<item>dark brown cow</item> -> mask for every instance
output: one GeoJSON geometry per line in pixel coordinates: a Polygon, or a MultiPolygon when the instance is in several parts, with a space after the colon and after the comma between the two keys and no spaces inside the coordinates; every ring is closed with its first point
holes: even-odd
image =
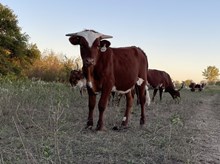
{"type": "Polygon", "coordinates": [[[160,98],[161,101],[162,99],[162,95],[163,89],[166,92],[170,93],[173,99],[180,98],[180,94],[179,91],[183,88],[183,84],[182,87],[178,90],[176,90],[172,81],[169,74],[164,71],[153,69],[149,69],[148,72],[147,76],[148,82],[153,88],[154,90],[153,94],[152,101],[154,101],[154,98],[158,90],[159,90],[160,98]]]}
{"type": "Polygon", "coordinates": [[[190,90],[193,92],[195,92],[196,88],[198,91],[202,91],[204,88],[206,84],[205,83],[199,84],[197,84],[193,82],[191,82],[189,86],[190,90]]]}
{"type": "Polygon", "coordinates": [[[103,121],[104,112],[108,103],[109,94],[113,91],[117,91],[121,93],[125,93],[127,102],[126,109],[122,123],[122,126],[127,126],[130,112],[133,102],[134,96],[131,91],[137,84],[139,93],[141,108],[141,116],[140,123],[141,125],[145,123],[145,112],[146,92],[146,88],[148,63],[147,58],[145,54],[140,48],[134,47],[112,48],[110,46],[110,42],[106,40],[101,39],[112,38],[112,36],[102,34],[97,32],[93,30],[85,30],[77,33],[68,34],[65,36],[70,36],[69,41],[74,45],[80,45],[81,56],[83,63],[83,73],[86,78],[87,82],[87,88],[89,96],[89,111],[87,124],[87,128],[92,128],[93,124],[93,118],[94,108],[96,104],[96,96],[100,91],[101,95],[98,105],[99,113],[99,118],[97,124],[96,130],[103,130],[104,126],[103,121]]]}

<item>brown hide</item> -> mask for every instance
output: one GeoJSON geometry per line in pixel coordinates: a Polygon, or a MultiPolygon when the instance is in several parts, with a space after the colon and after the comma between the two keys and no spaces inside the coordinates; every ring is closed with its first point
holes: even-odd
{"type": "Polygon", "coordinates": [[[154,89],[154,92],[152,97],[152,101],[154,101],[154,98],[159,88],[160,96],[160,100],[162,100],[162,93],[164,89],[166,91],[164,92],[169,92],[173,99],[175,99],[180,96],[179,90],[175,90],[175,88],[169,74],[167,72],[159,70],[153,69],[149,69],[148,72],[147,76],[148,82],[154,89]]]}
{"type": "MultiPolygon", "coordinates": [[[[110,42],[106,40],[102,40],[102,36],[95,39],[92,43],[87,43],[91,40],[83,38],[91,34],[85,35],[81,31],[79,34],[75,33],[69,38],[70,42],[74,45],[80,45],[81,56],[83,63],[83,72],[86,78],[89,97],[89,112],[87,126],[90,129],[93,125],[93,113],[96,102],[96,95],[98,92],[102,94],[101,95],[98,105],[99,111],[99,119],[97,125],[97,130],[103,130],[103,119],[104,111],[106,107],[108,102],[108,98],[113,88],[119,91],[126,92],[126,96],[127,102],[126,109],[122,123],[123,126],[127,126],[129,114],[133,103],[133,95],[131,91],[135,86],[139,78],[144,79],[140,86],[138,86],[140,102],[141,104],[141,115],[140,124],[144,124],[145,122],[144,106],[146,101],[145,88],[147,79],[147,75],[148,63],[147,58],[144,52],[140,48],[134,47],[114,48],[108,47],[110,46],[110,42]]],[[[89,31],[90,33],[94,31],[89,31]]],[[[86,33],[87,31],[83,31],[86,33]]]]}
{"type": "Polygon", "coordinates": [[[86,70],[91,70],[91,74],[93,74],[94,75],[90,76],[86,73],[87,79],[92,78],[94,81],[94,93],[102,90],[104,85],[110,86],[111,87],[116,86],[116,89],[121,91],[125,91],[133,87],[137,81],[138,77],[142,77],[146,82],[146,77],[143,75],[146,71],[139,66],[141,65],[145,65],[143,61],[147,61],[145,56],[140,56],[141,53],[143,55],[142,51],[138,48],[134,47],[129,47],[125,48],[108,48],[106,52],[101,52],[97,60],[96,65],[92,66],[86,70]]]}

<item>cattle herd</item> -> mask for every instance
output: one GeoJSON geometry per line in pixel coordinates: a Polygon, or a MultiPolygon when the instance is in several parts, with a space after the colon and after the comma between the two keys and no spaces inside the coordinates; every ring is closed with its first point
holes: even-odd
{"type": "MultiPolygon", "coordinates": [[[[93,125],[93,115],[96,102],[96,97],[99,92],[100,94],[100,98],[98,103],[99,115],[96,130],[104,130],[104,112],[107,106],[110,95],[117,92],[121,95],[125,95],[126,99],[126,108],[120,128],[126,128],[130,117],[131,108],[133,104],[135,94],[136,94],[138,103],[141,108],[140,125],[145,124],[145,104],[150,104],[150,98],[148,88],[149,87],[153,88],[153,95],[151,100],[154,101],[154,97],[159,89],[160,100],[162,100],[162,92],[168,92],[174,100],[180,99],[180,90],[184,87],[184,82],[179,89],[175,89],[175,88],[170,76],[167,72],[148,68],[148,60],[146,55],[143,50],[138,47],[133,46],[131,47],[126,47],[114,48],[110,47],[111,43],[107,39],[112,38],[112,36],[103,34],[92,30],[86,30],[75,33],[66,34],[69,38],[71,44],[80,46],[80,51],[83,64],[82,70],[71,70],[69,81],[73,87],[79,86],[81,95],[83,90],[87,89],[88,97],[88,109],[89,107],[88,118],[86,128],[92,129],[93,125]]],[[[191,91],[195,91],[197,88],[200,92],[204,88],[204,84],[199,85],[194,83],[190,84],[191,91]]]]}
{"type": "Polygon", "coordinates": [[[195,90],[202,91],[206,85],[205,83],[197,84],[193,82],[191,82],[189,86],[190,90],[193,92],[197,91],[195,90]]]}

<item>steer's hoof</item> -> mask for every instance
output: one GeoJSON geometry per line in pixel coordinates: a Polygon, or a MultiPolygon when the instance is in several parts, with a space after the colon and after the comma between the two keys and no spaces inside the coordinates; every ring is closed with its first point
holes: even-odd
{"type": "Polygon", "coordinates": [[[119,131],[128,129],[128,126],[114,126],[112,129],[112,130],[119,131]]]}
{"type": "Polygon", "coordinates": [[[140,121],[140,125],[144,125],[145,123],[145,119],[141,118],[140,121]]]}
{"type": "Polygon", "coordinates": [[[126,121],[122,121],[121,126],[123,127],[127,127],[128,122],[126,121]]]}
{"type": "Polygon", "coordinates": [[[117,131],[120,129],[118,126],[115,126],[111,129],[117,131]]]}
{"type": "Polygon", "coordinates": [[[104,126],[100,126],[98,124],[95,130],[98,131],[107,131],[107,130],[104,126]]]}
{"type": "Polygon", "coordinates": [[[87,129],[92,130],[92,126],[90,125],[88,125],[84,128],[87,129]]]}

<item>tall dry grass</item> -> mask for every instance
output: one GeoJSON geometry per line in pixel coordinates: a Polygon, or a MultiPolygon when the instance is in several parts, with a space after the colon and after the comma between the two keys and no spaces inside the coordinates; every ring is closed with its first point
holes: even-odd
{"type": "Polygon", "coordinates": [[[41,57],[41,58],[35,61],[32,66],[29,70],[27,70],[26,74],[28,77],[29,78],[34,79],[38,79],[49,82],[55,81],[58,82],[67,82],[69,77],[70,72],[71,70],[81,66],[80,58],[70,59],[64,56],[57,54],[52,51],[48,51],[50,52],[45,52],[41,57]]]}

